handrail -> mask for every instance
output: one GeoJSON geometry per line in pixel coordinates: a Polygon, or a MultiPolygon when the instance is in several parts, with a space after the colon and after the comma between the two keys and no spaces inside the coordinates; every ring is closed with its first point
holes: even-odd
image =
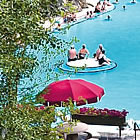
{"type": "Polygon", "coordinates": [[[137,134],[136,136],[136,131],[140,131],[140,127],[139,126],[135,121],[134,126],[135,136],[135,140],[136,140],[137,134]]]}

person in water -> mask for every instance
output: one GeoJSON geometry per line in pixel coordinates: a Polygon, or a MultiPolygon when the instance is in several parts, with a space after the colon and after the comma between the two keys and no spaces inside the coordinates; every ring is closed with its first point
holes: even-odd
{"type": "Polygon", "coordinates": [[[86,45],[84,43],[82,46],[82,50],[81,48],[78,54],[78,58],[80,59],[84,59],[87,54],[87,58],[89,56],[89,52],[86,48],[86,45]]]}
{"type": "Polygon", "coordinates": [[[124,5],[121,7],[125,10],[126,10],[126,6],[124,5]]]}
{"type": "Polygon", "coordinates": [[[107,20],[111,20],[111,16],[109,14],[107,17],[107,20]]]}
{"type": "Polygon", "coordinates": [[[99,56],[98,62],[99,60],[99,65],[101,65],[106,64],[104,63],[110,64],[110,60],[106,57],[105,52],[105,50],[102,50],[102,52],[99,56]]]}
{"type": "Polygon", "coordinates": [[[132,0],[131,3],[136,3],[136,1],[134,0],[132,0]]]}
{"type": "Polygon", "coordinates": [[[118,4],[119,2],[119,0],[115,0],[115,1],[111,3],[115,4],[118,4]]]}
{"type": "Polygon", "coordinates": [[[72,45],[70,50],[68,52],[68,61],[73,61],[77,60],[77,56],[76,49],[75,50],[74,45],[72,45]]]}

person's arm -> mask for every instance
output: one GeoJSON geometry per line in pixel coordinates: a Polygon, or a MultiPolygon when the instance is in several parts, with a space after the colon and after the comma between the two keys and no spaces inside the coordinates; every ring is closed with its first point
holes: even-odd
{"type": "Polygon", "coordinates": [[[78,53],[78,60],[80,56],[79,57],[80,54],[80,50],[78,53]]]}
{"type": "Polygon", "coordinates": [[[103,57],[105,61],[109,64],[110,64],[110,61],[106,56],[105,54],[104,57],[103,57]]]}
{"type": "Polygon", "coordinates": [[[69,49],[68,51],[68,54],[67,55],[69,59],[69,49]]]}
{"type": "Polygon", "coordinates": [[[90,51],[86,50],[87,54],[87,59],[89,56],[89,52],[90,51]]]}

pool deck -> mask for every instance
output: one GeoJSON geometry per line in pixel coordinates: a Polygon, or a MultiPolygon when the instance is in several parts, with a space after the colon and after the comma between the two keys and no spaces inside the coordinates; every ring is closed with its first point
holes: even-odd
{"type": "MultiPolygon", "coordinates": [[[[124,127],[124,128],[121,132],[121,137],[119,137],[119,130],[118,126],[113,126],[97,125],[87,125],[86,131],[82,132],[80,132],[78,133],[78,140],[85,140],[85,139],[87,140],[140,140],[140,131],[137,131],[136,135],[136,139],[135,138],[135,132],[132,127],[133,127],[133,125],[130,127],[124,127]]],[[[130,124],[131,126],[132,120],[129,120],[128,122],[127,120],[128,124],[130,124]]],[[[80,131],[80,129],[83,129],[83,128],[80,128],[83,126],[80,126],[75,130],[78,131],[77,129],[79,129],[79,130],[80,131]]]]}
{"type": "MultiPolygon", "coordinates": [[[[88,125],[88,129],[87,133],[88,131],[91,135],[92,133],[92,138],[88,139],[91,140],[135,140],[135,133],[133,129],[133,128],[124,127],[124,130],[122,130],[122,134],[120,139],[119,135],[118,131],[119,133],[119,131],[117,126],[111,126],[95,125],[88,125]]],[[[136,139],[137,138],[136,140],[140,140],[140,131],[137,131],[137,135],[136,139]]]]}

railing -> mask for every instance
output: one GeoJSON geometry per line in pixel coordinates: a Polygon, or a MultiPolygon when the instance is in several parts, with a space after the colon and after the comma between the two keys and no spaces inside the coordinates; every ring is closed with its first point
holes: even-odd
{"type": "Polygon", "coordinates": [[[135,122],[134,125],[135,136],[135,140],[136,140],[137,135],[136,134],[137,131],[140,131],[140,129],[139,125],[135,122]]]}

